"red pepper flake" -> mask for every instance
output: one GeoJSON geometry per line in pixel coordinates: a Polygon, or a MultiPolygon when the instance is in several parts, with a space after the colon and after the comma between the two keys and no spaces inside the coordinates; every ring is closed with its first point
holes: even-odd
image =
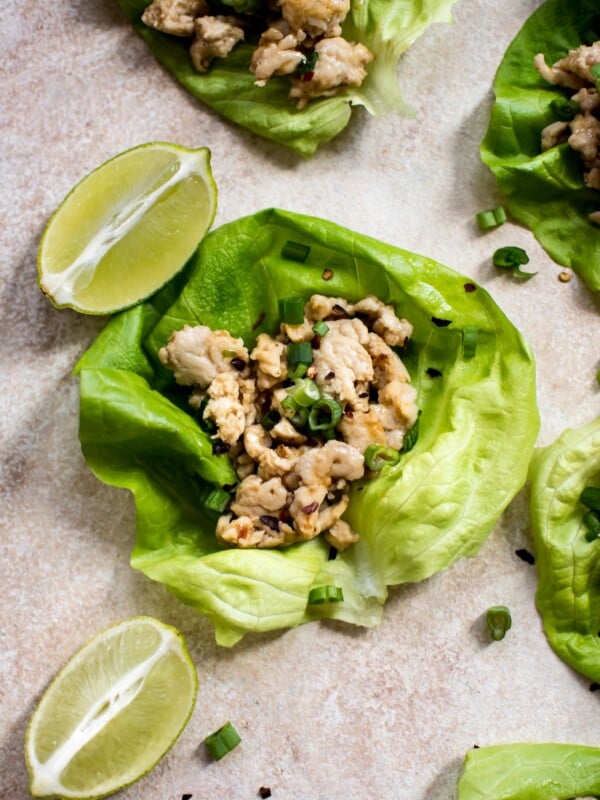
{"type": "Polygon", "coordinates": [[[323,280],[328,281],[332,278],[334,274],[332,269],[327,268],[323,270],[322,276],[321,276],[323,280]]]}
{"type": "Polygon", "coordinates": [[[311,81],[314,76],[314,72],[307,72],[301,77],[301,81],[306,82],[311,81]]]}
{"type": "Polygon", "coordinates": [[[319,504],[317,501],[313,501],[313,502],[305,506],[301,509],[304,514],[308,515],[314,512],[318,509],[319,504]]]}
{"type": "Polygon", "coordinates": [[[477,286],[473,283],[469,282],[464,284],[464,288],[465,292],[470,293],[476,291],[477,286]]]}

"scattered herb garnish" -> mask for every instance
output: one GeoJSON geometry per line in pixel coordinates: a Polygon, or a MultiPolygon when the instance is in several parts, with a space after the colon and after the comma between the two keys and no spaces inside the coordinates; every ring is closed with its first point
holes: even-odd
{"type": "Polygon", "coordinates": [[[336,586],[326,585],[324,586],[314,587],[309,591],[308,600],[308,604],[320,604],[326,602],[342,602],[344,598],[342,588],[336,586]]]}
{"type": "Polygon", "coordinates": [[[561,120],[566,121],[572,120],[579,110],[579,105],[576,101],[563,97],[557,97],[552,100],[550,106],[555,115],[561,120]]]}
{"type": "Polygon", "coordinates": [[[305,262],[310,252],[310,247],[303,244],[291,241],[287,241],[281,251],[281,258],[287,259],[303,263],[305,262]]]}
{"type": "Polygon", "coordinates": [[[596,89],[600,88],[600,64],[595,64],[590,67],[590,73],[596,85],[596,89]]]}
{"type": "Polygon", "coordinates": [[[476,221],[480,230],[488,230],[497,227],[506,221],[506,215],[504,207],[500,206],[487,211],[476,213],[476,221]]]}
{"type": "Polygon", "coordinates": [[[379,444],[373,443],[368,446],[364,453],[364,458],[365,464],[370,471],[379,471],[386,465],[392,466],[397,464],[400,458],[400,452],[393,448],[384,446],[379,444]]]}
{"type": "Polygon", "coordinates": [[[288,297],[279,299],[279,314],[282,322],[286,324],[295,325],[301,325],[304,321],[304,301],[302,298],[294,297],[288,297]]]}
{"type": "Polygon", "coordinates": [[[229,721],[226,724],[205,739],[205,744],[209,753],[214,760],[219,760],[231,751],[241,742],[241,738],[229,721]]]}
{"type": "Polygon", "coordinates": [[[511,628],[512,620],[509,609],[505,606],[491,606],[486,613],[486,622],[490,632],[491,637],[495,642],[503,639],[507,631],[511,628]]]}
{"type": "Polygon", "coordinates": [[[342,417],[343,409],[342,405],[337,401],[333,399],[324,397],[317,400],[311,406],[308,417],[308,427],[313,432],[323,432],[336,427],[342,417]]]}
{"type": "Polygon", "coordinates": [[[303,60],[299,64],[296,70],[297,74],[302,77],[313,74],[315,69],[319,54],[315,49],[305,56],[303,60]]]}
{"type": "Polygon", "coordinates": [[[478,330],[476,326],[467,325],[463,328],[462,339],[463,358],[468,359],[473,358],[476,353],[478,337],[478,330]]]}
{"type": "Polygon", "coordinates": [[[524,249],[514,246],[508,246],[497,249],[493,255],[493,265],[502,269],[510,269],[515,277],[526,279],[530,278],[537,274],[523,271],[519,266],[529,263],[529,257],[524,249]]]}
{"type": "Polygon", "coordinates": [[[329,331],[329,327],[325,321],[320,320],[313,325],[312,329],[316,335],[321,337],[325,335],[329,331]]]}

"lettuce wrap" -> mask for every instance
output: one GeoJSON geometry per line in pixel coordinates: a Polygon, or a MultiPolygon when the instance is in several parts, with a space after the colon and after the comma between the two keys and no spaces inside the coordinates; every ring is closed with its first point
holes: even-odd
{"type": "Polygon", "coordinates": [[[289,82],[286,76],[273,78],[263,87],[255,86],[255,76],[248,70],[254,46],[250,40],[237,46],[227,58],[214,60],[207,74],[200,74],[194,69],[189,56],[189,41],[155,31],[141,22],[142,13],[151,0],[119,0],[119,4],[158,60],[186,90],[222,116],[261,136],[291,148],[304,156],[312,155],[320,143],[329,141],[347,126],[352,112],[351,105],[363,105],[372,115],[393,111],[408,115],[412,111],[402,97],[396,75],[396,66],[401,55],[433,22],[451,22],[450,10],[455,0],[358,0],[352,0],[350,13],[344,22],[342,34],[346,39],[364,44],[376,57],[369,66],[367,78],[359,88],[348,87],[333,97],[312,100],[303,110],[297,110],[293,100],[288,98],[289,82]]]}
{"type": "Polygon", "coordinates": [[[587,510],[580,500],[580,494],[588,486],[600,486],[600,417],[583,428],[566,430],[553,444],[535,452],[530,466],[531,496],[530,510],[538,573],[537,605],[549,643],[558,655],[568,664],[594,681],[600,682],[600,540],[588,541],[583,518],[587,510]]]}
{"type": "Polygon", "coordinates": [[[420,581],[465,556],[474,556],[509,502],[524,483],[539,424],[535,395],[535,366],[528,346],[484,289],[441,264],[318,219],[272,208],[223,226],[208,235],[184,272],[152,299],[113,318],[75,368],[81,381],[80,438],[87,464],[102,481],[131,490],[137,507],[137,536],[130,563],[212,620],[219,644],[232,645],[247,631],[267,631],[328,617],[370,627],[379,623],[388,585],[420,581]],[[215,538],[215,518],[204,511],[200,499],[209,487],[228,485],[236,480],[226,455],[212,455],[211,441],[191,416],[185,388],[177,386],[156,355],[174,330],[199,323],[228,331],[252,347],[259,333],[278,330],[278,297],[308,297],[315,292],[356,301],[369,293],[377,296],[414,324],[413,338],[402,357],[412,377],[422,415],[417,443],[394,467],[385,467],[376,479],[354,482],[345,519],[360,535],[359,541],[330,561],[329,546],[320,538],[277,550],[223,549],[215,538]],[[311,586],[341,586],[344,602],[307,605],[311,586]],[[310,248],[304,263],[281,254],[289,241],[310,248]]]}
{"type": "Polygon", "coordinates": [[[481,146],[481,157],[496,176],[499,189],[506,195],[505,203],[512,216],[530,229],[553,260],[578,272],[591,290],[600,291],[600,226],[588,220],[588,214],[600,209],[600,191],[585,186],[580,154],[565,143],[541,152],[541,134],[543,129],[558,118],[550,106],[554,99],[568,97],[569,91],[546,82],[534,67],[534,56],[543,52],[549,65],[590,39],[600,38],[600,10],[595,0],[547,0],[529,18],[509,47],[496,74],[494,85],[495,99],[487,132],[481,146]]]}
{"type": "Polygon", "coordinates": [[[458,786],[458,800],[565,800],[600,795],[600,748],[574,744],[536,743],[510,744],[484,747],[471,750],[467,753],[463,770],[458,786]]]}

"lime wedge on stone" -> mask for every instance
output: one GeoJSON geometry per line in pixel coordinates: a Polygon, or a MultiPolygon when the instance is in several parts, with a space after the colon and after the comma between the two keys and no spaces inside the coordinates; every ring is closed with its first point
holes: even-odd
{"type": "Polygon", "coordinates": [[[197,674],[182,637],[176,630],[150,617],[135,617],[104,630],[75,654],[49,686],[32,716],[26,732],[25,754],[30,776],[30,792],[34,797],[89,798],[104,797],[132,783],[149,771],[173,744],[185,726],[194,707],[197,693],[197,674]]]}
{"type": "Polygon", "coordinates": [[[210,152],[207,148],[189,149],[173,144],[159,142],[142,145],[126,151],[97,167],[72,189],[51,218],[42,236],[38,256],[39,285],[55,305],[70,307],[85,313],[96,314],[110,313],[131,306],[154,293],[183,267],[212,223],[216,209],[217,190],[210,168],[210,152]]]}

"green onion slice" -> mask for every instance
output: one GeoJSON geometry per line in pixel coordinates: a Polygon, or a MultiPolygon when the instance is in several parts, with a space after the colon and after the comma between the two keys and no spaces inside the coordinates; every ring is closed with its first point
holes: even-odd
{"type": "Polygon", "coordinates": [[[463,328],[462,335],[462,342],[463,358],[468,359],[473,358],[476,353],[478,338],[478,330],[476,326],[467,325],[463,328]]]}
{"type": "Polygon", "coordinates": [[[304,321],[304,301],[302,298],[293,297],[279,299],[279,314],[282,322],[286,324],[295,325],[301,325],[304,321]]]}
{"type": "Polygon", "coordinates": [[[511,628],[512,620],[509,609],[505,606],[491,606],[486,613],[486,622],[493,640],[498,641],[504,638],[507,631],[511,628]]]}
{"type": "Polygon", "coordinates": [[[304,378],[295,381],[295,385],[288,390],[288,396],[292,398],[297,406],[306,408],[314,405],[321,397],[320,390],[317,384],[312,380],[308,378],[304,378]]]}
{"type": "Polygon", "coordinates": [[[592,487],[585,487],[580,496],[580,502],[590,510],[600,512],[600,488],[592,487]]]}
{"type": "Polygon", "coordinates": [[[579,110],[579,105],[576,101],[563,97],[556,97],[551,101],[550,106],[557,118],[564,121],[572,120],[579,110]]]}
{"type": "Polygon", "coordinates": [[[525,272],[520,269],[520,266],[529,263],[529,257],[524,249],[514,246],[508,246],[496,250],[493,255],[493,262],[496,267],[504,269],[511,269],[514,276],[527,279],[533,277],[536,273],[525,272]]]}
{"type": "Polygon", "coordinates": [[[314,324],[312,328],[315,334],[322,337],[329,331],[329,326],[322,320],[320,320],[314,324]]]}
{"type": "Polygon", "coordinates": [[[308,418],[308,426],[311,431],[324,431],[334,428],[339,422],[342,416],[343,410],[343,405],[334,399],[326,398],[321,398],[314,402],[311,407],[308,418]]]}
{"type": "Polygon", "coordinates": [[[488,230],[497,227],[506,221],[506,214],[504,209],[501,205],[496,208],[476,214],[476,221],[480,230],[488,230]]]}
{"type": "Polygon", "coordinates": [[[287,346],[287,357],[288,365],[293,368],[299,364],[303,364],[310,365],[313,360],[312,347],[310,342],[304,341],[298,342],[290,342],[287,346]]]}
{"type": "Polygon", "coordinates": [[[292,368],[288,370],[288,377],[293,380],[296,380],[304,377],[305,376],[309,365],[300,363],[296,365],[292,368]]]}
{"type": "Polygon", "coordinates": [[[310,247],[303,244],[291,241],[287,241],[281,251],[281,257],[287,259],[298,262],[303,263],[305,262],[310,252],[310,247]]]}
{"type": "Polygon", "coordinates": [[[215,488],[205,496],[203,503],[206,509],[220,513],[225,511],[231,500],[231,495],[227,492],[219,488],[215,488]]]}
{"type": "Polygon", "coordinates": [[[314,72],[319,55],[318,51],[314,50],[305,56],[305,58],[299,64],[296,69],[296,73],[300,76],[308,75],[314,72]]]}
{"type": "Polygon", "coordinates": [[[226,724],[205,739],[205,745],[209,753],[214,760],[219,760],[240,744],[241,738],[229,721],[226,724]]]}
{"type": "Polygon", "coordinates": [[[329,585],[314,587],[309,591],[308,600],[308,604],[320,604],[326,602],[342,602],[344,598],[342,588],[340,587],[329,585]]]}
{"type": "Polygon", "coordinates": [[[590,69],[590,73],[596,85],[596,89],[600,87],[600,64],[594,64],[590,69]]]}
{"type": "Polygon", "coordinates": [[[264,429],[268,431],[272,429],[281,419],[280,414],[276,411],[272,410],[265,413],[261,419],[260,423],[264,429]]]}
{"type": "Polygon", "coordinates": [[[392,466],[398,463],[400,456],[400,452],[392,448],[375,443],[367,447],[364,454],[365,464],[370,471],[380,471],[384,466],[388,465],[392,466]]]}

